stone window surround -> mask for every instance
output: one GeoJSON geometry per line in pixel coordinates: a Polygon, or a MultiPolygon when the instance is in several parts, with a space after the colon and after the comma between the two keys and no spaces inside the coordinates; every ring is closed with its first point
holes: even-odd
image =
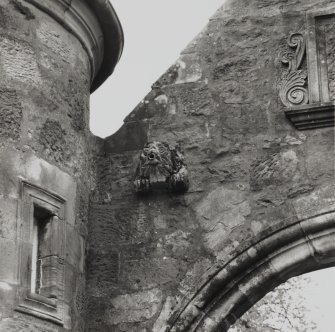
{"type": "Polygon", "coordinates": [[[325,51],[326,46],[324,44],[323,38],[320,38],[322,31],[319,31],[317,21],[325,17],[335,16],[335,8],[316,11],[310,11],[306,13],[307,29],[307,48],[308,70],[309,99],[311,104],[325,104],[331,102],[329,93],[327,61],[325,51]],[[319,42],[317,39],[319,35],[319,42]]]}
{"type": "Polygon", "coordinates": [[[47,191],[23,180],[20,180],[20,193],[21,200],[19,206],[18,229],[18,241],[19,253],[18,276],[19,284],[18,305],[15,310],[47,320],[62,326],[64,320],[63,316],[64,282],[64,250],[65,228],[64,212],[66,203],[65,199],[58,195],[47,191]],[[41,207],[49,212],[53,217],[55,224],[53,228],[54,242],[56,244],[55,253],[58,259],[54,261],[50,268],[57,272],[57,298],[49,298],[36,294],[31,291],[31,275],[33,233],[34,217],[34,209],[35,205],[41,207]]]}
{"type": "Polygon", "coordinates": [[[326,47],[324,39],[319,37],[323,32],[319,31],[317,21],[325,17],[335,16],[335,7],[318,10],[307,11],[306,18],[307,31],[306,36],[307,66],[308,70],[308,86],[309,104],[290,107],[285,113],[288,119],[294,124],[297,129],[312,129],[316,128],[334,126],[335,102],[330,100],[329,89],[327,61],[325,50],[326,47]]]}

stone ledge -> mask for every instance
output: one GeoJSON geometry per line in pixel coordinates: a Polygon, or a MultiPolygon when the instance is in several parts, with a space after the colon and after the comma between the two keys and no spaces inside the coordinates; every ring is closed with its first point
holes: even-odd
{"type": "Polygon", "coordinates": [[[330,127],[334,126],[335,102],[331,102],[327,103],[318,103],[300,106],[292,107],[285,111],[286,116],[298,130],[316,129],[317,128],[330,127]]]}
{"type": "Polygon", "coordinates": [[[33,301],[29,299],[26,299],[26,303],[24,304],[20,304],[15,310],[15,311],[23,313],[27,315],[29,315],[37,317],[43,319],[61,326],[65,326],[62,318],[55,313],[55,309],[52,308],[52,306],[48,307],[49,311],[45,310],[46,309],[42,310],[39,308],[35,308],[32,306],[30,306],[30,302],[34,302],[38,303],[38,301],[33,301]]]}
{"type": "Polygon", "coordinates": [[[87,53],[91,66],[91,92],[95,91],[112,73],[121,55],[123,47],[123,34],[121,25],[113,8],[109,1],[103,0],[42,0],[25,0],[37,8],[43,11],[53,18],[65,28],[76,36],[83,46],[87,53]]]}

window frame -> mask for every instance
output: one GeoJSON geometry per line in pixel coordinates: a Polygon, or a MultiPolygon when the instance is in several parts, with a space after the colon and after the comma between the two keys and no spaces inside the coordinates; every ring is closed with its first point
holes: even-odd
{"type": "Polygon", "coordinates": [[[307,27],[307,50],[308,72],[308,78],[309,96],[310,104],[323,104],[332,102],[330,98],[329,90],[328,73],[327,60],[325,52],[326,47],[323,35],[318,26],[319,21],[324,18],[335,17],[335,8],[330,8],[328,9],[308,11],[306,15],[307,27]]]}
{"type": "Polygon", "coordinates": [[[64,262],[65,242],[65,214],[66,200],[59,195],[51,192],[24,180],[20,180],[20,193],[21,199],[19,205],[18,230],[18,247],[19,253],[18,276],[19,283],[18,300],[18,304],[16,311],[35,316],[52,322],[62,326],[64,325],[64,288],[65,266],[64,262]],[[55,224],[53,231],[54,236],[53,243],[56,247],[55,252],[56,259],[49,269],[55,269],[57,276],[57,298],[50,298],[31,292],[32,263],[33,237],[34,215],[34,210],[36,206],[40,207],[48,211],[53,217],[55,224]]]}

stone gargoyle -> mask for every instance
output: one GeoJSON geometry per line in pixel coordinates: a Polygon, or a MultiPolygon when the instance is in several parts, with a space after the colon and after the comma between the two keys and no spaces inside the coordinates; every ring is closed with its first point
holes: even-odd
{"type": "Polygon", "coordinates": [[[175,192],[179,193],[187,191],[189,185],[188,172],[184,162],[184,158],[179,145],[176,145],[174,149],[171,149],[167,143],[163,142],[154,141],[146,144],[141,152],[138,165],[135,173],[134,186],[136,192],[144,194],[152,192],[155,189],[166,189],[171,192],[175,192]]]}

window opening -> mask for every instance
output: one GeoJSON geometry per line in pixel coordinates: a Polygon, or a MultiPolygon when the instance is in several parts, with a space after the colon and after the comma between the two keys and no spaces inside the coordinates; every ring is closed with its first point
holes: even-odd
{"type": "Polygon", "coordinates": [[[32,255],[31,280],[31,293],[38,294],[47,298],[57,298],[57,264],[58,256],[54,245],[55,229],[54,225],[57,217],[51,212],[45,208],[38,205],[34,204],[33,220],[32,255]]]}

